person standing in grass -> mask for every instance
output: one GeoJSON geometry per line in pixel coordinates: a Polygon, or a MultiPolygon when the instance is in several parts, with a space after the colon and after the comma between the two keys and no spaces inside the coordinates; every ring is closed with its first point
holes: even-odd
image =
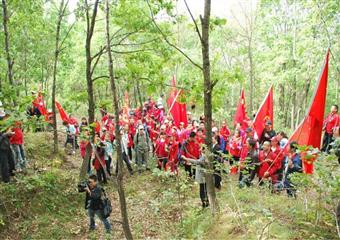
{"type": "Polygon", "coordinates": [[[11,150],[12,149],[14,156],[16,166],[16,170],[19,172],[25,170],[26,168],[26,160],[23,145],[24,141],[23,132],[21,126],[21,124],[18,120],[17,122],[16,120],[15,125],[12,129],[12,130],[14,133],[15,134],[10,137],[11,150]]]}
{"type": "Polygon", "coordinates": [[[87,209],[90,222],[90,226],[89,227],[90,231],[94,231],[96,227],[95,222],[95,216],[97,216],[103,223],[107,233],[109,233],[112,231],[112,227],[107,217],[105,219],[103,208],[104,207],[102,199],[103,191],[104,191],[98,184],[98,180],[96,175],[93,175],[89,176],[87,187],[85,188],[86,194],[85,205],[85,209],[87,209]]]}
{"type": "Polygon", "coordinates": [[[207,188],[205,178],[205,171],[204,167],[206,164],[205,148],[206,147],[202,146],[201,151],[201,155],[199,159],[193,159],[195,158],[186,157],[184,154],[182,157],[184,161],[188,164],[192,164],[192,165],[196,166],[195,176],[195,180],[199,185],[199,193],[202,204],[202,207],[205,208],[209,206],[209,203],[207,193],[207,188]]]}

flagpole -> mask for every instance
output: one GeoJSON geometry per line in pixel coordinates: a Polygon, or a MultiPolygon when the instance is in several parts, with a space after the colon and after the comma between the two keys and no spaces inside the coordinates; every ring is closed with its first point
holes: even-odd
{"type": "Polygon", "coordinates": [[[169,114],[173,107],[181,91],[182,90],[179,90],[174,99],[168,111],[168,112],[167,116],[169,114]]]}

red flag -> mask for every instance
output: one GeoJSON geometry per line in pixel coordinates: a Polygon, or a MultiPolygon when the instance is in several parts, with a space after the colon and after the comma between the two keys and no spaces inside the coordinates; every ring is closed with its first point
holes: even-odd
{"type": "Polygon", "coordinates": [[[321,73],[316,87],[313,95],[312,100],[306,115],[298,127],[291,136],[290,141],[296,141],[299,145],[303,145],[312,146],[316,148],[320,148],[323,124],[324,113],[325,109],[326,97],[327,90],[328,72],[329,50],[328,50],[322,72],[321,73]]]}
{"type": "Polygon", "coordinates": [[[247,120],[248,122],[249,120],[249,119],[247,115],[245,103],[245,98],[244,89],[242,89],[239,103],[238,104],[234,119],[234,123],[237,124],[238,122],[241,126],[242,130],[245,130],[248,126],[247,120]]]}
{"type": "Polygon", "coordinates": [[[48,118],[48,114],[46,113],[48,113],[46,108],[43,96],[41,92],[39,92],[38,95],[39,96],[35,99],[34,99],[32,103],[34,107],[38,108],[38,109],[41,114],[41,115],[45,116],[45,119],[48,118]]]}
{"type": "Polygon", "coordinates": [[[173,118],[174,122],[174,123],[178,128],[180,124],[180,122],[183,122],[185,126],[186,126],[188,122],[187,120],[186,103],[182,103],[178,100],[180,99],[183,92],[182,90],[177,90],[176,85],[176,77],[174,76],[172,80],[172,89],[168,98],[167,103],[169,110],[173,118]]]}
{"type": "Polygon", "coordinates": [[[273,86],[271,86],[269,90],[267,95],[261,105],[253,121],[253,126],[258,138],[260,138],[265,127],[265,122],[269,120],[273,123],[274,117],[273,107],[274,103],[273,98],[273,86]]]}
{"type": "Polygon", "coordinates": [[[59,102],[55,101],[55,104],[59,112],[61,118],[63,122],[69,122],[69,120],[68,116],[64,110],[59,102]]]}
{"type": "Polygon", "coordinates": [[[124,101],[123,112],[126,116],[127,115],[129,114],[129,100],[128,91],[125,91],[124,97],[124,101]]]}

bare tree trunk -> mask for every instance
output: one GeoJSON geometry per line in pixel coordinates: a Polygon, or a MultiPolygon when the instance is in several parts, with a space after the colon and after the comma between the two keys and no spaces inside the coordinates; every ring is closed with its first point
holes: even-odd
{"type": "Polygon", "coordinates": [[[87,0],[85,0],[86,15],[87,29],[86,41],[85,45],[86,55],[86,78],[87,82],[88,100],[88,118],[89,124],[93,123],[95,119],[95,110],[94,93],[93,86],[92,73],[93,75],[92,66],[92,61],[93,59],[91,55],[91,42],[94,31],[94,30],[98,8],[99,0],[96,0],[93,6],[93,9],[91,18],[90,19],[89,12],[89,8],[90,8],[87,2],[87,0]]]}
{"type": "MultiPolygon", "coordinates": [[[[7,74],[9,82],[11,86],[14,86],[13,73],[13,66],[14,62],[11,56],[10,51],[10,43],[8,27],[8,22],[9,18],[7,10],[7,2],[6,0],[2,0],[3,16],[3,25],[5,38],[5,49],[7,62],[8,72],[7,74]]],[[[13,102],[15,106],[16,105],[16,101],[14,100],[13,102]]]]}
{"type": "Polygon", "coordinates": [[[250,111],[252,114],[253,110],[253,102],[254,80],[254,67],[253,60],[252,43],[252,33],[250,33],[250,37],[248,42],[248,52],[249,64],[250,70],[249,74],[250,80],[250,102],[249,100],[250,106],[250,111]]]}
{"type": "Polygon", "coordinates": [[[60,51],[60,34],[61,24],[66,8],[67,4],[67,2],[65,6],[64,0],[62,0],[60,4],[60,6],[58,14],[58,19],[56,29],[56,35],[55,50],[55,54],[53,70],[52,92],[52,104],[53,124],[53,135],[54,145],[53,150],[54,148],[54,153],[58,153],[58,136],[57,127],[56,108],[55,104],[56,90],[57,70],[58,63],[60,51]]]}
{"type": "Polygon", "coordinates": [[[211,0],[205,0],[204,14],[203,19],[201,15],[202,35],[201,41],[202,49],[203,70],[204,84],[204,113],[205,121],[206,137],[205,142],[208,148],[209,155],[208,158],[209,162],[208,167],[208,171],[205,175],[207,187],[207,191],[212,213],[214,215],[217,211],[218,207],[215,189],[212,171],[213,169],[212,164],[213,166],[214,157],[212,153],[212,93],[215,83],[212,83],[210,73],[210,68],[209,45],[209,28],[210,20],[211,4],[211,0]]]}
{"type": "Polygon", "coordinates": [[[108,64],[110,81],[111,85],[111,89],[113,97],[113,104],[115,116],[115,132],[117,148],[118,175],[117,176],[117,185],[120,202],[120,206],[123,225],[125,236],[127,240],[133,239],[129,224],[124,188],[123,183],[123,174],[122,170],[123,166],[121,140],[119,120],[119,110],[116,85],[113,69],[113,63],[111,50],[110,39],[110,30],[109,25],[110,13],[109,0],[106,0],[106,44],[108,56],[108,64]]]}

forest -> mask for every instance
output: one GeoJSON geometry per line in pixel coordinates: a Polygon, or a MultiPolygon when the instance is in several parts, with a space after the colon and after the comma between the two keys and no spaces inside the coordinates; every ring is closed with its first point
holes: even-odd
{"type": "Polygon", "coordinates": [[[340,117],[338,110],[340,99],[340,2],[335,0],[52,0],[1,0],[0,47],[0,239],[328,239],[340,239],[340,117]],[[99,192],[99,210],[94,207],[97,187],[99,192]]]}

